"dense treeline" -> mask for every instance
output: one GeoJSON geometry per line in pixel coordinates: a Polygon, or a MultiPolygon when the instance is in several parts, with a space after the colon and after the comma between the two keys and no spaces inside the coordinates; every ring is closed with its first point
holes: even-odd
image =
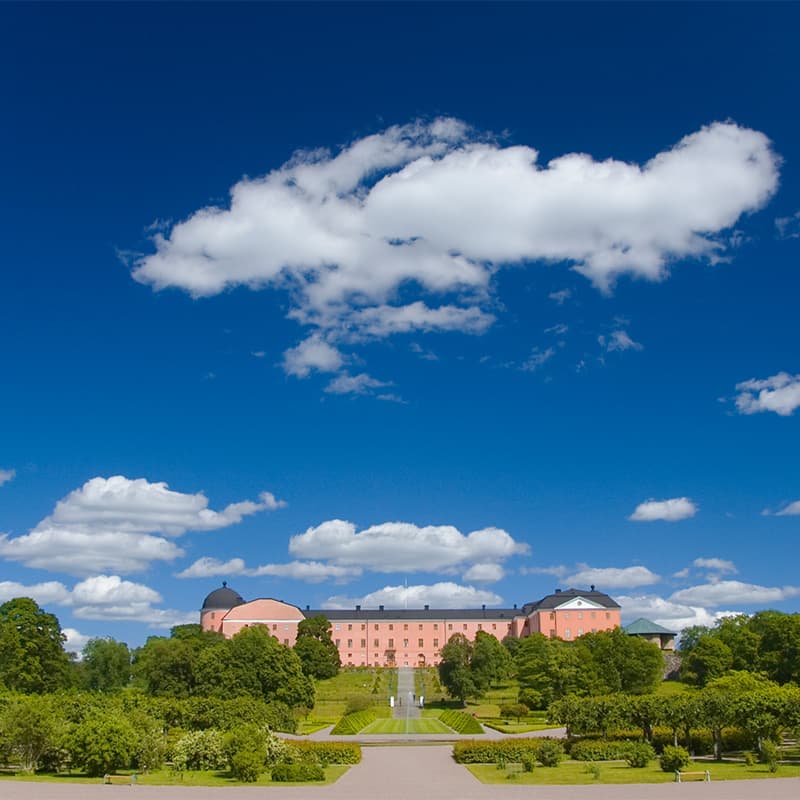
{"type": "Polygon", "coordinates": [[[464,702],[467,698],[480,698],[492,684],[515,675],[520,687],[519,701],[531,709],[544,709],[555,700],[570,695],[590,696],[620,692],[638,694],[652,692],[660,681],[663,669],[663,655],[658,647],[617,629],[586,634],[570,642],[549,638],[537,633],[522,639],[506,639],[502,645],[491,635],[479,631],[473,644],[461,634],[453,635],[443,649],[439,668],[440,680],[451,696],[464,702]]]}
{"type": "Polygon", "coordinates": [[[751,615],[739,615],[721,618],[713,628],[695,626],[684,630],[681,635],[681,680],[701,687],[731,671],[749,670],[760,673],[777,684],[800,683],[800,614],[785,614],[771,609],[751,615]]]}
{"type": "Polygon", "coordinates": [[[169,637],[150,637],[143,647],[130,651],[126,644],[112,639],[92,639],[87,643],[80,660],[73,660],[64,650],[65,639],[57,618],[43,610],[30,598],[17,598],[0,605],[0,688],[23,693],[47,693],[71,688],[114,693],[129,686],[138,687],[151,696],[179,698],[247,696],[292,707],[311,708],[314,703],[313,678],[333,677],[340,669],[338,652],[330,637],[328,620],[322,617],[301,621],[295,648],[280,644],[263,625],[247,627],[229,640],[216,633],[204,632],[198,624],[174,627],[169,637]]]}
{"type": "Polygon", "coordinates": [[[740,732],[735,749],[762,748],[765,741],[778,741],[783,730],[800,730],[800,687],[793,685],[780,685],[748,672],[735,672],[708,684],[704,689],[694,692],[667,696],[649,695],[634,696],[617,694],[590,698],[569,696],[555,702],[549,707],[548,716],[551,722],[566,725],[570,735],[600,734],[606,738],[613,732],[627,729],[640,731],[643,739],[653,744],[655,730],[659,727],[667,729],[673,746],[681,742],[690,747],[695,739],[693,732],[704,729],[710,734],[715,757],[721,758],[724,731],[730,728],[740,732]]]}

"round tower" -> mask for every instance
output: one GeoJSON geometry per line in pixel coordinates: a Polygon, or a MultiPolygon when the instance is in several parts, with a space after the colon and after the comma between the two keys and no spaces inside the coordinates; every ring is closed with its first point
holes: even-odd
{"type": "Polygon", "coordinates": [[[214,590],[205,598],[201,610],[201,626],[204,631],[211,631],[222,632],[222,622],[228,611],[237,606],[245,603],[244,599],[235,591],[227,586],[227,582],[223,581],[222,586],[214,590]]]}

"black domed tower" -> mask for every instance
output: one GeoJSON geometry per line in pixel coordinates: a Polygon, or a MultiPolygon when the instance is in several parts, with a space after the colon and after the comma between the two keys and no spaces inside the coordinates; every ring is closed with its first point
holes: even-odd
{"type": "Polygon", "coordinates": [[[223,581],[222,586],[212,591],[204,600],[201,611],[201,626],[204,631],[212,631],[221,632],[223,619],[226,613],[235,607],[245,603],[244,599],[235,591],[227,586],[227,582],[223,581]]]}

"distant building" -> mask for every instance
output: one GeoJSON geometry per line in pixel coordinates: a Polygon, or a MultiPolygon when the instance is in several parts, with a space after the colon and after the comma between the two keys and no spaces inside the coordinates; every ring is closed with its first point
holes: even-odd
{"type": "Polygon", "coordinates": [[[661,650],[667,651],[671,651],[675,649],[675,639],[678,632],[671,631],[658,624],[644,618],[640,618],[624,627],[624,631],[629,635],[636,636],[659,646],[661,650]]]}
{"type": "Polygon", "coordinates": [[[521,638],[537,632],[549,637],[570,640],[587,633],[620,627],[620,606],[611,597],[592,588],[586,591],[576,589],[558,590],[537,602],[503,609],[432,609],[428,606],[418,609],[362,609],[360,605],[351,610],[300,608],[276,599],[262,598],[247,602],[224,583],[206,597],[201,610],[201,624],[204,630],[218,631],[228,639],[248,625],[262,624],[284,645],[294,646],[299,622],[306,618],[324,614],[331,622],[331,637],[338,648],[342,665],[391,667],[436,665],[439,661],[441,649],[453,634],[460,633],[473,640],[478,631],[486,631],[501,640],[507,636],[521,638]]]}

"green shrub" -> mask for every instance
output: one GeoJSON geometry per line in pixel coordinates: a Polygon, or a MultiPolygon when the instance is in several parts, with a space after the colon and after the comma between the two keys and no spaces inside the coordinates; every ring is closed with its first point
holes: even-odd
{"type": "Polygon", "coordinates": [[[775,772],[778,770],[779,754],[779,750],[776,744],[768,739],[761,742],[760,761],[768,766],[770,772],[775,772]]]}
{"type": "Polygon", "coordinates": [[[460,734],[466,734],[483,733],[483,729],[474,717],[466,713],[449,709],[440,714],[440,721],[460,734]]]}
{"type": "Polygon", "coordinates": [[[523,703],[514,703],[512,704],[507,704],[500,706],[499,712],[501,717],[506,718],[514,718],[518,720],[522,717],[527,715],[529,711],[528,706],[523,703]]]}
{"type": "Polygon", "coordinates": [[[630,766],[634,768],[645,768],[651,760],[655,758],[655,752],[652,746],[646,742],[633,742],[628,744],[628,747],[625,759],[630,766]]]}
{"type": "Polygon", "coordinates": [[[518,698],[518,702],[525,705],[529,710],[541,710],[547,707],[541,692],[531,689],[523,689],[519,691],[518,698]]]}
{"type": "Polygon", "coordinates": [[[173,748],[172,759],[176,771],[220,769],[226,765],[227,759],[224,751],[222,734],[216,729],[187,732],[177,741],[173,748]]]}
{"type": "Polygon", "coordinates": [[[743,754],[743,759],[746,766],[753,766],[756,762],[756,757],[753,752],[749,751],[745,751],[743,754]]]}
{"type": "Polygon", "coordinates": [[[73,729],[72,735],[68,737],[68,748],[72,755],[72,761],[83,768],[90,776],[98,776],[128,767],[133,757],[136,740],[136,733],[126,719],[120,715],[107,714],[102,716],[88,717],[73,729]]]}
{"type": "Polygon", "coordinates": [[[591,775],[594,780],[599,780],[601,776],[601,770],[600,765],[593,762],[590,762],[586,765],[585,770],[586,772],[591,775]]]}
{"type": "Polygon", "coordinates": [[[569,744],[569,754],[572,759],[580,761],[597,761],[620,760],[626,759],[632,742],[625,740],[612,740],[583,739],[579,740],[572,740],[569,744]]]}
{"type": "Polygon", "coordinates": [[[289,745],[293,755],[293,760],[298,763],[315,763],[324,766],[335,764],[358,764],[361,760],[361,747],[356,743],[334,742],[296,741],[289,745]]]}
{"type": "Polygon", "coordinates": [[[238,780],[244,782],[256,782],[264,770],[265,766],[263,754],[260,752],[248,750],[244,750],[234,754],[231,758],[231,774],[238,780]]]}
{"type": "Polygon", "coordinates": [[[508,763],[522,763],[527,756],[538,760],[540,750],[546,742],[556,741],[557,746],[562,747],[558,741],[545,738],[515,738],[506,740],[492,741],[465,740],[456,743],[453,747],[453,756],[455,761],[462,764],[483,763],[497,763],[503,760],[508,763]]]}
{"type": "Polygon", "coordinates": [[[564,757],[564,749],[561,743],[556,740],[551,739],[547,740],[543,740],[538,751],[538,759],[545,767],[556,767],[564,757]]]}
{"type": "Polygon", "coordinates": [[[675,747],[670,745],[664,748],[660,758],[660,763],[661,769],[665,772],[673,772],[684,768],[689,765],[690,759],[688,751],[682,747],[675,747]]]}
{"type": "Polygon", "coordinates": [[[527,754],[522,757],[521,762],[523,772],[533,772],[535,767],[536,761],[535,757],[531,754],[527,754]]]}
{"type": "Polygon", "coordinates": [[[349,735],[356,734],[368,725],[376,720],[374,712],[370,710],[366,710],[349,714],[341,718],[335,727],[331,731],[331,735],[349,735]]]}
{"type": "Polygon", "coordinates": [[[301,763],[299,764],[279,764],[273,767],[271,771],[272,782],[294,782],[323,781],[325,778],[324,770],[318,765],[301,763]]]}

